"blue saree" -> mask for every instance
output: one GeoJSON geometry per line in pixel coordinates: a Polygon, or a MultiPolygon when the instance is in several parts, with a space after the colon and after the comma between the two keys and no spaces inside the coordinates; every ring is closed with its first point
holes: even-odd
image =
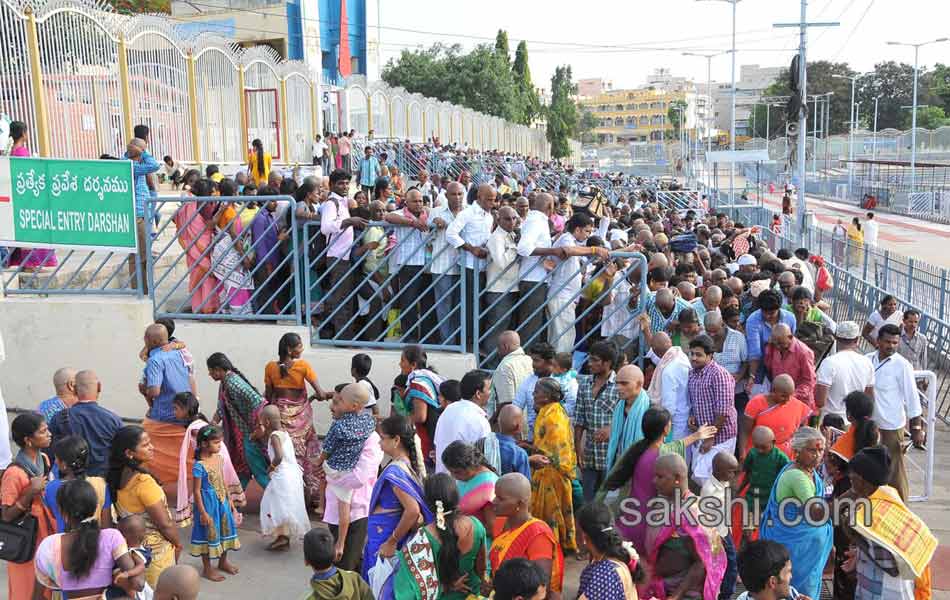
{"type": "MultiPolygon", "coordinates": [[[[803,506],[796,502],[786,502],[781,513],[776,496],[779,481],[787,470],[793,467],[794,463],[788,463],[779,474],[774,483],[760,525],[760,539],[769,539],[782,544],[789,550],[792,566],[791,585],[801,593],[813,598],[820,598],[822,574],[833,544],[833,527],[830,519],[819,525],[812,525],[804,520],[803,506]]],[[[817,471],[813,473],[815,488],[819,496],[824,489],[823,482],[817,471]]]]}
{"type": "MultiPolygon", "coordinates": [[[[423,488],[407,465],[395,460],[383,470],[374,487],[371,498],[369,508],[367,544],[364,550],[361,575],[369,582],[368,572],[376,563],[379,549],[394,532],[402,516],[402,506],[395,492],[396,488],[412,497],[419,505],[424,523],[430,523],[434,517],[425,502],[423,488]],[[387,512],[376,513],[377,508],[387,512]]],[[[393,587],[393,576],[390,576],[377,600],[388,600],[394,598],[393,587]]],[[[411,530],[397,542],[397,552],[415,531],[411,530]]]]}

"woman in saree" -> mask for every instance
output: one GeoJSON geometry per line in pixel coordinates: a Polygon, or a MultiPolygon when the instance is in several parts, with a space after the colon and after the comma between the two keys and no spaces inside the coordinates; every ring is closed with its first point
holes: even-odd
{"type": "Polygon", "coordinates": [[[322,505],[323,498],[321,480],[314,460],[320,453],[320,443],[315,432],[312,405],[313,400],[330,400],[333,396],[332,392],[324,392],[318,383],[316,374],[308,362],[300,358],[303,352],[303,344],[300,336],[293,332],[282,335],[278,345],[279,360],[270,362],[264,367],[265,395],[268,404],[276,405],[280,411],[283,430],[287,432],[292,440],[298,465],[303,471],[307,506],[322,505]],[[314,395],[308,396],[307,385],[313,389],[314,395]]]}
{"type": "MultiPolygon", "coordinates": [[[[301,279],[299,287],[298,307],[305,315],[312,315],[323,296],[323,292],[317,265],[320,261],[317,255],[313,255],[310,251],[311,245],[317,241],[321,234],[318,226],[307,228],[303,227],[309,222],[315,221],[319,224],[320,215],[319,208],[321,193],[319,186],[313,181],[308,178],[294,192],[295,203],[294,208],[294,216],[299,229],[298,234],[303,242],[301,251],[297,252],[301,279]],[[309,284],[304,276],[309,270],[309,284]]],[[[333,282],[326,281],[331,287],[333,282]]]]}
{"type": "MultiPolygon", "coordinates": [[[[5,470],[0,481],[0,519],[9,524],[20,522],[28,513],[37,519],[37,529],[35,542],[38,546],[47,536],[55,532],[53,517],[43,501],[43,495],[51,465],[43,451],[50,446],[51,436],[47,423],[40,413],[28,412],[19,415],[11,422],[10,429],[13,441],[21,448],[14,460],[5,470]]],[[[34,597],[35,575],[33,559],[23,563],[7,562],[8,600],[29,600],[34,597]]]]}
{"type": "Polygon", "coordinates": [[[479,519],[487,531],[493,531],[495,516],[492,503],[495,493],[495,485],[499,477],[477,447],[460,441],[454,441],[446,447],[442,454],[442,463],[456,481],[460,495],[459,510],[464,514],[474,516],[479,519]]]}
{"type": "Polygon", "coordinates": [[[766,426],[774,432],[776,446],[791,459],[792,454],[791,441],[793,435],[800,426],[807,423],[811,411],[808,406],[793,396],[795,389],[794,381],[788,374],[781,374],[773,380],[770,392],[757,395],[750,399],[741,418],[737,447],[743,457],[752,448],[751,433],[756,426],[766,426]]]}
{"type": "Polygon", "coordinates": [[[130,425],[122,428],[115,434],[110,453],[107,480],[114,507],[120,521],[133,515],[143,518],[145,525],[143,544],[151,553],[152,559],[145,572],[146,581],[153,590],[160,575],[167,568],[173,566],[182,548],[178,530],[169,511],[166,496],[161,486],[148,470],[146,464],[153,459],[154,450],[148,434],[139,426],[130,425]]]}
{"type": "MultiPolygon", "coordinates": [[[[173,218],[176,226],[178,243],[184,249],[189,278],[188,289],[192,313],[213,314],[217,312],[219,305],[217,293],[218,282],[212,272],[212,246],[214,239],[214,225],[215,203],[202,203],[184,199],[173,218]]],[[[212,195],[214,185],[209,180],[199,179],[184,193],[190,196],[206,198],[212,195]]]]}
{"type": "Polygon", "coordinates": [[[439,399],[439,388],[445,379],[429,369],[427,365],[427,355],[421,346],[411,345],[404,348],[399,363],[401,373],[406,376],[406,393],[403,399],[403,404],[415,427],[421,443],[421,447],[427,472],[433,472],[435,465],[434,435],[437,421],[442,411],[439,399]]]}
{"type": "Polygon", "coordinates": [[[263,397],[249,381],[231,362],[223,353],[218,352],[209,356],[206,363],[210,377],[219,383],[218,405],[214,420],[215,424],[220,423],[224,432],[224,441],[230,455],[231,461],[243,487],[246,489],[252,477],[263,490],[269,482],[269,461],[266,456],[266,448],[260,440],[252,439],[252,433],[256,430],[258,416],[265,403],[263,397]]]}
{"type": "Polygon", "coordinates": [[[440,473],[427,478],[424,487],[427,506],[435,516],[435,520],[417,531],[399,553],[399,566],[395,574],[394,588],[396,597],[402,600],[465,600],[471,594],[478,598],[483,582],[489,581],[487,534],[481,523],[473,517],[461,514],[458,510],[459,494],[454,480],[448,474],[440,473]]]}
{"type": "Polygon", "coordinates": [[[389,600],[397,597],[394,590],[395,573],[391,573],[382,581],[376,581],[371,571],[385,570],[386,562],[395,567],[397,551],[403,550],[408,539],[418,527],[420,517],[423,523],[431,523],[433,516],[425,501],[423,489],[419,474],[421,467],[415,442],[415,431],[407,417],[392,415],[380,424],[380,446],[390,461],[377,480],[370,498],[367,540],[363,555],[362,576],[373,584],[377,600],[389,600]]]}
{"type": "Polygon", "coordinates": [[[780,473],[773,487],[761,521],[759,537],[783,544],[789,551],[793,565],[792,584],[799,592],[813,598],[819,597],[823,571],[833,545],[833,531],[831,519],[827,519],[827,507],[819,503],[808,505],[811,519],[821,525],[813,525],[804,519],[805,503],[816,497],[823,497],[825,488],[818,470],[825,448],[825,438],[821,432],[811,427],[801,427],[792,438],[791,445],[795,457],[780,473]],[[783,513],[779,514],[781,504],[783,513]]]}
{"type": "Polygon", "coordinates": [[[861,224],[858,217],[854,217],[851,224],[847,227],[848,253],[848,260],[852,266],[861,265],[861,258],[863,253],[864,237],[861,224]]]}
{"type": "Polygon", "coordinates": [[[591,560],[580,575],[578,591],[578,600],[612,600],[623,598],[630,600],[638,600],[638,594],[635,584],[643,578],[644,573],[639,564],[639,556],[630,543],[623,540],[612,525],[613,517],[608,507],[599,501],[585,504],[577,513],[579,529],[587,547],[591,553],[591,560]]]}
{"type": "Polygon", "coordinates": [[[532,497],[531,514],[548,524],[558,539],[563,551],[577,551],[572,496],[572,484],[577,464],[574,446],[573,428],[561,402],[563,396],[559,382],[551,378],[541,378],[535,385],[533,399],[537,415],[534,427],[533,447],[529,453],[529,460],[532,470],[532,497]]]}
{"type": "Polygon", "coordinates": [[[644,414],[642,426],[644,437],[629,448],[606,477],[600,498],[606,493],[621,489],[630,482],[628,490],[615,498],[609,498],[611,506],[617,506],[627,498],[635,500],[631,505],[641,511],[640,519],[626,518],[616,509],[617,518],[614,525],[624,539],[631,541],[638,554],[646,556],[645,543],[646,527],[645,516],[648,511],[648,502],[658,494],[654,479],[654,468],[656,461],[661,455],[676,454],[685,458],[687,448],[697,441],[713,437],[717,431],[714,426],[706,425],[682,439],[664,443],[672,428],[671,414],[663,407],[651,407],[644,414]]]}

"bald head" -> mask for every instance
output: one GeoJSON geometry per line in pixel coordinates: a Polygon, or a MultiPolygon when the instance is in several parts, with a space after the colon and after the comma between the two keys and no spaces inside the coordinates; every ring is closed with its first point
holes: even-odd
{"type": "Polygon", "coordinates": [[[751,435],[753,445],[760,448],[768,447],[772,445],[775,439],[774,433],[770,427],[760,425],[754,428],[751,435]]]}
{"type": "Polygon", "coordinates": [[[719,307],[722,299],[722,291],[720,287],[716,285],[712,285],[706,289],[703,295],[703,302],[707,310],[714,310],[719,307]]]}
{"type": "Polygon", "coordinates": [[[195,568],[188,565],[176,565],[163,570],[158,579],[154,593],[155,600],[194,600],[198,598],[200,587],[200,581],[198,572],[195,568]]]}
{"type": "Polygon", "coordinates": [[[660,456],[655,463],[656,482],[658,492],[663,495],[670,496],[678,489],[683,492],[686,492],[688,488],[688,468],[684,459],[679,454],[666,454],[660,456]]]}
{"type": "Polygon", "coordinates": [[[734,295],[739,296],[742,294],[744,287],[743,281],[737,277],[730,277],[726,282],[726,284],[734,294],[734,295]]]}
{"type": "Polygon", "coordinates": [[[369,402],[369,388],[363,384],[351,383],[343,388],[340,394],[343,402],[358,409],[362,408],[369,402]]]}
{"type": "Polygon", "coordinates": [[[70,367],[65,367],[57,370],[53,376],[53,383],[56,395],[60,397],[67,396],[74,394],[75,382],[77,371],[70,367]]]}
{"type": "Polygon", "coordinates": [[[736,477],[739,467],[738,462],[733,453],[729,452],[718,452],[713,459],[713,476],[719,481],[723,483],[729,483],[736,477]]]}
{"type": "Polygon", "coordinates": [[[792,331],[788,325],[781,322],[772,327],[770,338],[770,343],[783,351],[788,350],[792,342],[792,331]]]}
{"type": "Polygon", "coordinates": [[[771,387],[772,392],[776,394],[781,394],[791,396],[795,390],[795,384],[793,378],[787,374],[782,374],[775,377],[772,382],[771,387]]]}
{"type": "Polygon", "coordinates": [[[781,288],[785,289],[789,288],[794,287],[796,283],[796,279],[794,274],[790,271],[783,271],[779,276],[777,280],[781,288]]]}
{"type": "Polygon", "coordinates": [[[506,435],[513,435],[519,432],[521,426],[523,415],[522,409],[513,404],[505,404],[499,412],[498,421],[499,432],[506,435]]]}
{"type": "Polygon", "coordinates": [[[665,254],[659,253],[654,253],[650,258],[648,266],[651,270],[658,267],[667,268],[669,267],[669,261],[665,254]]]}
{"type": "Polygon", "coordinates": [[[260,417],[261,421],[269,425],[272,430],[280,430],[280,412],[277,406],[272,404],[267,404],[261,411],[261,415],[260,417]]]}
{"type": "Polygon", "coordinates": [[[675,298],[673,292],[667,288],[662,288],[656,292],[655,303],[658,309],[665,314],[669,314],[675,307],[675,298]]]}
{"type": "Polygon", "coordinates": [[[518,349],[521,344],[520,336],[516,331],[510,330],[506,330],[499,335],[497,345],[498,343],[498,353],[500,357],[503,357],[518,349]]]}
{"type": "Polygon", "coordinates": [[[547,193],[542,192],[535,195],[531,201],[531,209],[541,212],[548,216],[553,212],[554,203],[554,199],[552,195],[547,193]]]}
{"type": "Polygon", "coordinates": [[[163,346],[168,343],[168,332],[164,325],[155,323],[147,327],[145,331],[145,341],[146,347],[150,350],[154,348],[163,346]]]}
{"type": "Polygon", "coordinates": [[[635,400],[642,390],[644,379],[643,373],[637,365],[625,365],[618,370],[615,377],[615,381],[620,398],[630,401],[635,400]]]}
{"type": "Polygon", "coordinates": [[[667,333],[661,331],[652,336],[650,344],[651,348],[656,356],[662,358],[672,346],[672,342],[671,339],[667,333]]]}
{"type": "Polygon", "coordinates": [[[100,382],[96,373],[91,370],[84,370],[77,373],[75,379],[76,394],[80,400],[93,400],[97,399],[100,392],[100,382]]]}
{"type": "Polygon", "coordinates": [[[695,299],[696,291],[695,286],[691,283],[687,281],[682,281],[677,284],[676,288],[682,298],[687,301],[690,302],[695,299]]]}
{"type": "Polygon", "coordinates": [[[724,325],[721,313],[717,312],[707,312],[703,320],[704,328],[707,334],[714,337],[719,335],[723,331],[724,325]]]}
{"type": "Polygon", "coordinates": [[[499,478],[496,482],[495,487],[497,495],[502,495],[525,503],[529,503],[531,499],[531,482],[522,473],[508,473],[499,478]]]}

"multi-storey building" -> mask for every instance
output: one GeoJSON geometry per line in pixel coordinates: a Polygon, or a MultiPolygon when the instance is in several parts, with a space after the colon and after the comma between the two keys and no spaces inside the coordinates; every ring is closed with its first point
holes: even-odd
{"type": "Polygon", "coordinates": [[[649,87],[641,89],[602,90],[598,95],[577,98],[581,110],[590,112],[598,122],[598,126],[592,131],[599,143],[640,142],[667,139],[675,136],[673,124],[669,120],[669,110],[672,103],[677,102],[685,103],[685,129],[690,130],[697,128],[697,94],[692,90],[670,91],[649,87]]]}
{"type": "MultiPolygon", "coordinates": [[[[741,65],[739,78],[736,82],[736,136],[750,136],[752,132],[751,116],[754,105],[760,102],[765,90],[779,77],[783,67],[761,67],[757,65],[741,65]]],[[[727,132],[730,130],[731,105],[731,86],[729,82],[713,82],[713,89],[714,119],[717,128],[727,132]]]]}

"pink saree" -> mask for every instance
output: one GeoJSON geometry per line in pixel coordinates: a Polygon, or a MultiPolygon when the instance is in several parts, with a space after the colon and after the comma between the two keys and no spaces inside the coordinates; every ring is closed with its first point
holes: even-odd
{"type": "Polygon", "coordinates": [[[211,272],[212,262],[211,247],[214,237],[213,228],[198,207],[198,203],[194,201],[183,201],[174,216],[179,243],[186,252],[186,261],[189,272],[189,282],[188,286],[191,306],[194,313],[212,314],[218,311],[219,304],[217,293],[218,281],[211,272]]]}
{"type": "MultiPolygon", "coordinates": [[[[209,423],[198,419],[189,425],[185,432],[180,451],[177,487],[177,499],[175,518],[180,527],[185,527],[191,524],[193,513],[193,488],[191,475],[192,471],[191,466],[195,458],[196,438],[198,431],[209,423]]],[[[243,488],[231,461],[227,446],[222,443],[220,452],[222,460],[222,467],[224,482],[227,487],[233,506],[243,506],[244,500],[243,488]]],[[[240,525],[242,521],[242,514],[235,507],[234,512],[235,523],[240,525]]]]}

